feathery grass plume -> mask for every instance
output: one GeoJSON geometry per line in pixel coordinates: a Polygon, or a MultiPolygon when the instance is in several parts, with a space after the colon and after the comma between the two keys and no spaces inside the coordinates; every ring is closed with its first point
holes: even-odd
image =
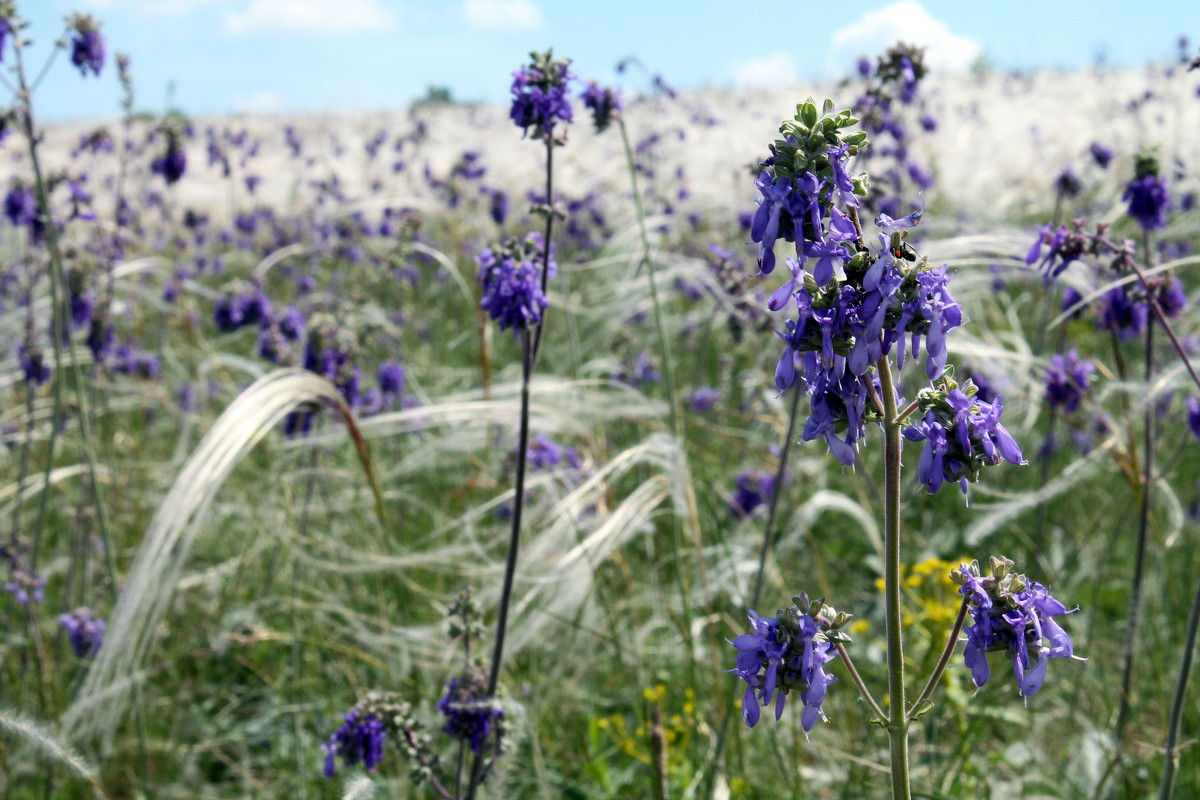
{"type": "Polygon", "coordinates": [[[356,779],[348,784],[343,795],[343,800],[369,800],[375,795],[375,784],[368,778],[363,776],[356,779]]]}
{"type": "Polygon", "coordinates": [[[274,372],[252,384],[225,410],[179,474],[156,513],[126,579],[125,588],[111,618],[106,645],[100,652],[77,696],[63,717],[67,731],[113,733],[122,716],[128,699],[127,691],[117,691],[99,714],[84,716],[90,697],[106,691],[139,668],[153,642],[155,629],[163,616],[185,560],[207,510],[227,477],[254,445],[296,408],[307,403],[324,403],[338,412],[350,431],[375,495],[377,514],[383,522],[383,506],[367,450],[346,403],[335,386],[323,378],[303,370],[287,369],[274,372]]]}
{"type": "Polygon", "coordinates": [[[39,723],[24,716],[18,712],[8,709],[0,709],[0,729],[33,747],[49,758],[64,764],[95,787],[104,797],[112,799],[93,775],[93,769],[79,754],[39,723]]]}
{"type": "MultiPolygon", "coordinates": [[[[16,496],[19,492],[22,503],[27,501],[41,492],[47,485],[53,486],[81,475],[87,475],[89,469],[83,463],[55,468],[51,470],[48,484],[43,474],[28,475],[19,485],[15,482],[0,488],[0,501],[6,500],[11,496],[16,496]]],[[[97,479],[108,482],[111,477],[107,469],[101,466],[97,471],[97,479]]],[[[12,513],[14,502],[0,507],[0,518],[12,513]]]]}

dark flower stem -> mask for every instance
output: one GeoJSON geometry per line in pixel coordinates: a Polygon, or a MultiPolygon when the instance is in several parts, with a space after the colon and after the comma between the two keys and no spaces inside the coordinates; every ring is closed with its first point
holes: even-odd
{"type": "MultiPolygon", "coordinates": [[[[1147,397],[1144,413],[1144,443],[1143,474],[1140,489],[1140,509],[1133,579],[1129,610],[1122,683],[1118,716],[1115,729],[1117,759],[1123,751],[1123,738],[1131,710],[1131,699],[1138,626],[1148,533],[1151,491],[1154,475],[1153,471],[1155,436],[1155,406],[1152,395],[1147,397]]],[[[1144,372],[1145,380],[1148,386],[1153,373],[1153,324],[1147,324],[1145,333],[1144,372]]],[[[1146,257],[1149,258],[1148,241],[1144,238],[1146,257]]]]}
{"type": "MultiPolygon", "coordinates": [[[[530,385],[544,328],[544,316],[533,333],[526,329],[522,331],[522,381],[514,505],[510,538],[507,554],[504,580],[498,614],[497,632],[489,676],[487,692],[488,700],[494,697],[502,664],[503,648],[520,539],[520,530],[523,508],[529,432],[530,385]]],[[[554,214],[552,206],[547,216],[541,279],[544,294],[547,282],[554,214]]],[[[552,185],[552,145],[547,145],[547,199],[549,204],[552,185]]]]}
{"type": "MultiPolygon", "coordinates": [[[[548,287],[548,275],[553,226],[556,210],[553,200],[553,152],[555,144],[554,140],[547,135],[546,140],[546,180],[545,184],[546,200],[546,222],[543,246],[541,278],[541,289],[544,297],[548,287]]],[[[544,310],[541,319],[536,328],[533,340],[531,364],[529,370],[531,374],[540,350],[545,318],[544,310]]]]}
{"type": "MultiPolygon", "coordinates": [[[[524,501],[529,432],[529,385],[536,356],[534,338],[527,327],[521,333],[522,353],[522,384],[514,501],[510,538],[506,558],[504,578],[498,613],[496,633],[487,687],[486,699],[494,699],[502,663],[504,644],[520,540],[520,530],[524,501]]],[[[481,748],[474,761],[466,798],[474,798],[483,772],[485,748],[481,748]]],[[[499,743],[499,733],[498,728],[495,739],[498,753],[499,743]]]]}
{"type": "Polygon", "coordinates": [[[901,624],[900,559],[901,425],[898,419],[895,392],[889,363],[885,355],[876,364],[880,379],[882,399],[884,406],[885,463],[884,484],[885,499],[884,518],[884,541],[885,619],[889,684],[889,713],[887,724],[889,733],[890,765],[893,800],[910,800],[908,745],[909,721],[906,716],[905,673],[901,624]]]}
{"type": "MultiPolygon", "coordinates": [[[[521,331],[522,377],[514,504],[501,598],[499,603],[496,633],[488,680],[486,697],[489,701],[494,699],[502,665],[504,644],[518,555],[524,499],[529,435],[530,385],[542,339],[545,317],[544,312],[541,320],[532,333],[528,327],[521,331]]],[[[541,285],[544,296],[548,283],[548,274],[555,212],[552,195],[553,185],[553,159],[554,139],[546,137],[546,196],[547,208],[545,234],[543,244],[541,285]]],[[[466,798],[473,800],[485,773],[485,747],[474,758],[466,798]]],[[[498,725],[494,739],[498,756],[500,745],[498,725]]]]}
{"type": "Polygon", "coordinates": [[[1170,800],[1173,793],[1177,754],[1175,749],[1178,738],[1197,635],[1197,630],[1200,625],[1200,583],[1198,583],[1189,618],[1185,641],[1183,659],[1171,709],[1165,746],[1165,761],[1162,782],[1159,796],[1160,800],[1170,800]]]}
{"type": "MultiPolygon", "coordinates": [[[[48,194],[37,151],[38,140],[33,116],[32,93],[26,82],[23,66],[21,37],[19,33],[13,37],[19,95],[20,114],[34,176],[39,212],[43,218],[47,248],[50,256],[50,278],[52,310],[52,340],[55,362],[55,412],[52,419],[52,430],[47,456],[39,517],[31,559],[31,566],[36,560],[50,491],[49,480],[53,465],[53,448],[57,430],[62,421],[62,403],[61,388],[63,379],[62,326],[69,318],[65,305],[65,297],[60,301],[60,289],[65,296],[66,283],[57,230],[51,212],[48,194]]],[[[82,373],[77,359],[72,352],[71,368],[81,435],[81,447],[85,456],[95,507],[97,526],[106,553],[106,564],[111,591],[117,593],[114,545],[109,536],[106,513],[98,479],[96,463],[92,448],[82,373]]]]}
{"type": "Polygon", "coordinates": [[[942,654],[925,687],[907,715],[910,723],[914,722],[921,713],[923,704],[928,701],[940,680],[957,646],[960,634],[964,625],[968,609],[967,600],[964,598],[956,618],[954,625],[942,654]]]}

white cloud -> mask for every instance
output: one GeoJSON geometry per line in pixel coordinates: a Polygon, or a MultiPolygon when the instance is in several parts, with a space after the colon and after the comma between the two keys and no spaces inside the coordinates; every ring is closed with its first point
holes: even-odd
{"type": "Polygon", "coordinates": [[[149,16],[182,16],[200,7],[208,5],[221,4],[225,0],[86,0],[87,5],[102,11],[129,10],[149,16]]]}
{"type": "Polygon", "coordinates": [[[752,59],[731,65],[736,84],[740,87],[770,87],[794,82],[797,78],[797,69],[794,60],[786,53],[777,53],[767,57],[752,59]]]}
{"type": "Polygon", "coordinates": [[[462,11],[465,22],[473,27],[489,29],[504,29],[511,30],[540,28],[543,23],[541,12],[532,0],[465,0],[462,11]]]}
{"type": "Polygon", "coordinates": [[[834,34],[829,54],[826,59],[825,70],[832,76],[843,75],[849,72],[859,57],[865,56],[871,59],[883,53],[890,45],[900,42],[926,47],[926,63],[930,68],[942,70],[960,70],[968,68],[983,51],[981,44],[972,38],[951,32],[946,24],[936,19],[916,0],[900,0],[877,10],[866,13],[834,34]]]}
{"type": "Polygon", "coordinates": [[[225,28],[229,33],[270,32],[339,33],[388,30],[395,25],[392,16],[374,0],[253,0],[244,12],[229,12],[225,18],[225,28]]]}
{"type": "Polygon", "coordinates": [[[235,110],[242,113],[255,114],[269,114],[283,111],[285,107],[285,101],[279,94],[268,91],[262,91],[254,94],[235,97],[233,103],[235,110]]]}

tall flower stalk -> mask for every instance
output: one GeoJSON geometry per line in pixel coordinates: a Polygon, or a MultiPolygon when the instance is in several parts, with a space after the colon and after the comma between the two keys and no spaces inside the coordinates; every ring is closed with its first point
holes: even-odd
{"type": "MultiPolygon", "coordinates": [[[[544,53],[531,53],[531,63],[513,74],[511,120],[544,144],[546,155],[545,203],[534,209],[545,217],[544,235],[531,234],[522,242],[508,241],[498,247],[485,249],[479,256],[479,280],[483,287],[482,305],[502,329],[511,327],[521,346],[521,391],[514,502],[494,644],[482,703],[494,702],[503,660],[505,638],[519,550],[528,456],[530,385],[542,343],[548,281],[556,267],[551,259],[555,211],[553,196],[553,156],[555,147],[566,144],[565,129],[559,124],[572,121],[572,111],[567,92],[572,75],[568,59],[556,59],[549,50],[544,53]]],[[[489,761],[486,747],[474,748],[475,754],[465,798],[474,798],[482,780],[500,752],[498,727],[489,761]]]]}
{"type": "MultiPolygon", "coordinates": [[[[33,89],[25,77],[23,23],[9,7],[6,20],[15,34],[11,37],[15,58],[14,70],[17,83],[17,109],[20,127],[25,139],[33,173],[40,225],[49,259],[52,317],[52,344],[55,364],[54,409],[51,432],[47,450],[44,480],[47,488],[43,490],[31,561],[35,565],[47,511],[49,477],[53,466],[54,447],[63,412],[62,386],[64,373],[63,332],[69,330],[70,311],[67,306],[66,291],[67,281],[59,239],[59,232],[51,211],[49,195],[39,157],[39,139],[33,113],[33,89]]],[[[112,590],[116,592],[116,574],[112,543],[109,536],[106,509],[99,482],[89,423],[89,416],[82,372],[78,360],[72,352],[70,366],[81,435],[81,442],[95,506],[95,517],[106,555],[106,566],[112,590]]],[[[72,60],[85,76],[89,71],[98,76],[104,60],[104,44],[97,25],[89,16],[76,15],[69,20],[68,26],[74,33],[72,44],[72,60]]]]}
{"type": "Polygon", "coordinates": [[[916,477],[932,494],[953,483],[965,493],[984,467],[1001,463],[1024,464],[1019,446],[1001,423],[1002,401],[983,402],[969,380],[959,386],[947,364],[946,335],[965,321],[961,307],[948,292],[952,274],[919,255],[905,239],[923,216],[920,210],[897,219],[882,211],[875,219],[878,247],[868,246],[858,214],[869,183],[865,174],[850,175],[848,162],[867,144],[866,133],[845,131],[859,120],[826,100],[820,111],[812,99],[798,106],[794,120],[784,122],[756,184],[762,196],[751,223],[751,238],[759,244],[760,272],[770,274],[776,266],[774,246],[779,239],[795,243],[797,257],[785,260],[791,277],[769,296],[768,309],[789,315],[776,333],[785,346],[774,373],[780,392],[796,387],[812,397],[802,439],[823,441],[840,464],[853,468],[870,422],[882,428],[884,443],[884,590],[888,709],[876,702],[846,651],[850,637],[840,630],[850,616],[798,594],[796,605],[768,618],[749,611],[754,631],[732,641],[739,655],[733,672],[747,682],[742,718],[753,728],[760,716],[758,706],[774,704],[778,720],[790,690],[798,691],[805,706],[801,723],[807,733],[821,717],[826,690],[835,680],[818,665],[840,658],[874,717],[889,733],[891,796],[905,800],[912,797],[908,737],[911,724],[931,706],[929,700],[954,652],[969,609],[973,615],[965,658],[978,687],[988,682],[987,651],[1003,648],[1011,654],[1018,685],[1026,698],[1039,690],[1050,657],[1073,655],[1069,639],[1051,618],[1067,611],[1039,585],[1012,570],[1011,560],[992,558],[992,573],[983,576],[975,562],[951,573],[965,597],[944,650],[916,703],[908,707],[901,618],[901,451],[904,440],[923,444],[916,477]],[[926,385],[912,402],[904,403],[895,373],[923,357],[926,385]]]}

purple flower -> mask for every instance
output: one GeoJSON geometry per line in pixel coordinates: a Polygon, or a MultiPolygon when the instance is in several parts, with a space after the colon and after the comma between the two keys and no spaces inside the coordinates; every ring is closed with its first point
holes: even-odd
{"type": "Polygon", "coordinates": [[[712,409],[716,403],[721,398],[722,394],[720,390],[709,387],[700,387],[693,392],[691,399],[691,408],[694,413],[704,413],[712,409]]]}
{"type": "Polygon", "coordinates": [[[52,374],[52,369],[40,347],[33,344],[27,346],[23,344],[18,346],[18,358],[25,381],[34,386],[40,386],[47,382],[52,374]]]}
{"type": "Polygon", "coordinates": [[[1134,300],[1127,293],[1124,285],[1114,287],[1097,301],[1097,315],[1096,324],[1100,329],[1114,331],[1120,341],[1127,341],[1137,336],[1144,328],[1149,318],[1149,306],[1147,302],[1134,300]]]}
{"type": "Polygon", "coordinates": [[[1114,151],[1098,142],[1094,141],[1089,147],[1089,152],[1096,164],[1102,169],[1106,169],[1114,156],[1114,151]]]}
{"type": "Polygon", "coordinates": [[[168,186],[172,185],[180,180],[186,169],[187,160],[176,134],[172,132],[167,135],[168,143],[165,153],[153,160],[151,164],[151,171],[155,174],[161,175],[168,186]]]}
{"type": "Polygon", "coordinates": [[[509,208],[509,199],[507,194],[503,190],[495,189],[491,192],[489,204],[489,214],[496,225],[503,226],[507,219],[509,208]]]}
{"type": "Polygon", "coordinates": [[[486,678],[481,668],[469,665],[462,675],[452,678],[446,686],[446,692],[436,705],[437,710],[447,718],[445,732],[451,737],[468,743],[472,751],[478,754],[494,726],[499,726],[505,715],[502,706],[494,700],[488,699],[486,695],[486,678]]]}
{"type": "Polygon", "coordinates": [[[989,404],[957,388],[922,402],[923,418],[918,422],[903,428],[903,436],[911,442],[925,442],[918,468],[919,481],[932,493],[936,493],[944,483],[957,483],[965,496],[970,478],[977,478],[979,469],[984,466],[997,465],[1003,460],[1015,465],[1025,464],[1020,447],[1000,421],[1003,408],[1001,397],[989,404]]]}
{"type": "Polygon", "coordinates": [[[846,245],[856,239],[857,233],[850,218],[835,207],[831,211],[831,218],[824,241],[813,242],[805,241],[803,251],[806,258],[817,260],[816,266],[811,270],[814,279],[819,287],[824,287],[834,276],[835,272],[840,272],[843,264],[851,254],[846,245]]]}
{"type": "Polygon", "coordinates": [[[743,719],[748,727],[754,727],[760,719],[760,707],[774,703],[776,721],[781,718],[789,692],[797,690],[804,707],[801,717],[802,727],[807,734],[824,715],[821,708],[828,686],[837,680],[824,671],[824,665],[836,657],[836,650],[823,632],[828,623],[819,621],[793,606],[780,612],[780,617],[761,617],[753,610],[748,611],[753,632],[739,636],[730,642],[738,651],[734,669],[728,670],[746,682],[747,688],[743,700],[743,719]]]}
{"type": "MultiPolygon", "coordinates": [[[[515,337],[525,328],[541,324],[542,312],[550,305],[541,287],[542,276],[540,268],[533,259],[540,260],[542,244],[540,237],[527,237],[526,244],[534,245],[532,253],[525,250],[525,245],[510,239],[499,247],[483,249],[475,259],[479,267],[477,278],[484,292],[481,306],[500,326],[501,330],[512,328],[515,337]]],[[[555,261],[549,264],[551,276],[556,268],[555,261]]]]}
{"type": "Polygon", "coordinates": [[[792,186],[789,178],[781,177],[773,180],[769,172],[763,170],[756,185],[763,194],[752,220],[750,232],[752,241],[760,243],[759,255],[761,272],[768,275],[773,271],[775,262],[774,245],[780,234],[781,217],[786,203],[792,193],[792,186]]]}
{"type": "Polygon", "coordinates": [[[214,310],[214,323],[221,332],[231,332],[246,326],[258,324],[269,324],[271,319],[271,303],[260,287],[252,287],[243,294],[227,294],[217,301],[214,310]]]}
{"type": "Polygon", "coordinates": [[[924,209],[923,208],[899,219],[894,219],[886,213],[881,212],[877,217],[875,221],[875,226],[880,229],[885,235],[889,236],[903,229],[910,229],[916,226],[920,221],[923,215],[924,209]]]}
{"type": "Polygon", "coordinates": [[[181,411],[187,414],[194,413],[196,406],[195,389],[191,383],[183,383],[177,390],[176,397],[181,411]]]}
{"type": "Polygon", "coordinates": [[[608,128],[614,119],[618,119],[622,109],[619,94],[611,88],[601,87],[594,80],[589,82],[587,87],[581,96],[585,106],[592,112],[594,125],[597,132],[601,132],[608,128]]]}
{"type": "Polygon", "coordinates": [[[1070,414],[1078,409],[1081,401],[1089,386],[1091,373],[1095,370],[1095,364],[1089,360],[1080,360],[1076,350],[1072,349],[1064,355],[1056,354],[1050,357],[1050,364],[1045,373],[1046,388],[1045,397],[1047,404],[1052,408],[1060,408],[1070,414]]]}
{"type": "Polygon", "coordinates": [[[760,470],[755,472],[740,472],[736,478],[736,487],[728,502],[730,511],[739,518],[745,518],[749,516],[760,506],[768,502],[774,497],[776,489],[774,474],[760,470]]]}
{"type": "Polygon", "coordinates": [[[28,227],[32,229],[34,225],[41,225],[37,200],[33,188],[22,184],[17,184],[6,194],[4,202],[4,214],[15,227],[28,227]]]}
{"type": "Polygon", "coordinates": [[[67,630],[69,638],[76,656],[82,658],[91,657],[95,655],[101,647],[106,626],[105,620],[94,616],[88,608],[78,608],[71,612],[60,615],[59,620],[61,625],[67,630]]]}
{"type": "Polygon", "coordinates": [[[344,725],[331,736],[327,744],[321,746],[326,754],[324,762],[324,776],[331,779],[335,773],[335,759],[339,754],[347,767],[352,767],[361,761],[369,773],[382,760],[382,748],[387,739],[386,731],[382,722],[373,715],[362,715],[356,710],[352,710],[344,716],[344,725]]]}
{"type": "Polygon", "coordinates": [[[1054,182],[1054,186],[1057,193],[1065,197],[1076,197],[1083,188],[1083,184],[1070,164],[1062,168],[1054,182]]]}
{"type": "Polygon", "coordinates": [[[531,126],[534,130],[533,139],[552,137],[555,125],[559,122],[572,122],[573,114],[567,92],[568,82],[576,77],[568,69],[570,61],[566,59],[553,59],[551,50],[543,54],[532,53],[532,63],[514,72],[511,92],[513,99],[510,111],[510,119],[527,133],[531,126]]]}
{"type": "Polygon", "coordinates": [[[661,382],[663,375],[654,367],[654,362],[648,351],[642,350],[631,362],[627,360],[623,363],[621,369],[612,374],[613,380],[631,386],[636,386],[646,384],[655,384],[661,382]]]}
{"type": "Polygon", "coordinates": [[[529,445],[528,457],[530,466],[534,470],[545,470],[553,468],[559,464],[563,456],[563,448],[552,440],[544,433],[539,433],[529,445]]]}
{"type": "Polygon", "coordinates": [[[911,441],[924,441],[925,445],[918,464],[918,478],[922,484],[926,486],[931,494],[936,492],[940,489],[945,477],[945,456],[949,449],[949,441],[945,429],[937,419],[933,411],[929,411],[923,420],[904,429],[904,436],[911,441]]]}
{"type": "Polygon", "coordinates": [[[1153,173],[1132,179],[1126,186],[1121,198],[1128,203],[1127,213],[1134,218],[1145,231],[1152,231],[1162,228],[1166,223],[1166,211],[1170,206],[1166,179],[1153,173]]]}
{"type": "Polygon", "coordinates": [[[1164,314],[1170,318],[1176,318],[1186,307],[1188,298],[1178,277],[1172,276],[1167,282],[1159,286],[1157,299],[1164,314]]]}
{"type": "Polygon", "coordinates": [[[845,170],[844,160],[848,157],[847,153],[850,146],[847,142],[835,147],[831,147],[826,151],[826,156],[833,170],[834,176],[834,184],[839,191],[841,201],[847,206],[857,208],[860,204],[854,193],[854,182],[845,170]]]}
{"type": "Polygon", "coordinates": [[[76,14],[68,20],[68,27],[73,33],[71,44],[71,60],[73,65],[79,69],[81,74],[86,77],[89,71],[98,78],[104,63],[105,57],[105,43],[99,31],[98,23],[88,15],[76,14]]]}
{"type": "Polygon", "coordinates": [[[148,380],[152,380],[158,377],[161,371],[161,365],[157,356],[147,352],[136,349],[129,345],[121,344],[114,349],[112,368],[115,373],[140,377],[148,380]]]}
{"type": "Polygon", "coordinates": [[[377,375],[380,391],[387,397],[398,397],[403,394],[406,384],[406,373],[404,368],[398,361],[390,360],[380,364],[377,375]]]}
{"type": "Polygon", "coordinates": [[[976,687],[983,687],[991,677],[986,653],[993,650],[1005,650],[1010,657],[1021,695],[1027,699],[1037,693],[1044,683],[1049,658],[1073,658],[1073,647],[1069,636],[1053,618],[1068,613],[1065,606],[1051,595],[1043,585],[1011,571],[1012,562],[1007,559],[992,557],[992,574],[981,577],[977,562],[964,563],[949,576],[961,586],[960,592],[966,599],[973,623],[968,629],[964,659],[976,687]]]}

